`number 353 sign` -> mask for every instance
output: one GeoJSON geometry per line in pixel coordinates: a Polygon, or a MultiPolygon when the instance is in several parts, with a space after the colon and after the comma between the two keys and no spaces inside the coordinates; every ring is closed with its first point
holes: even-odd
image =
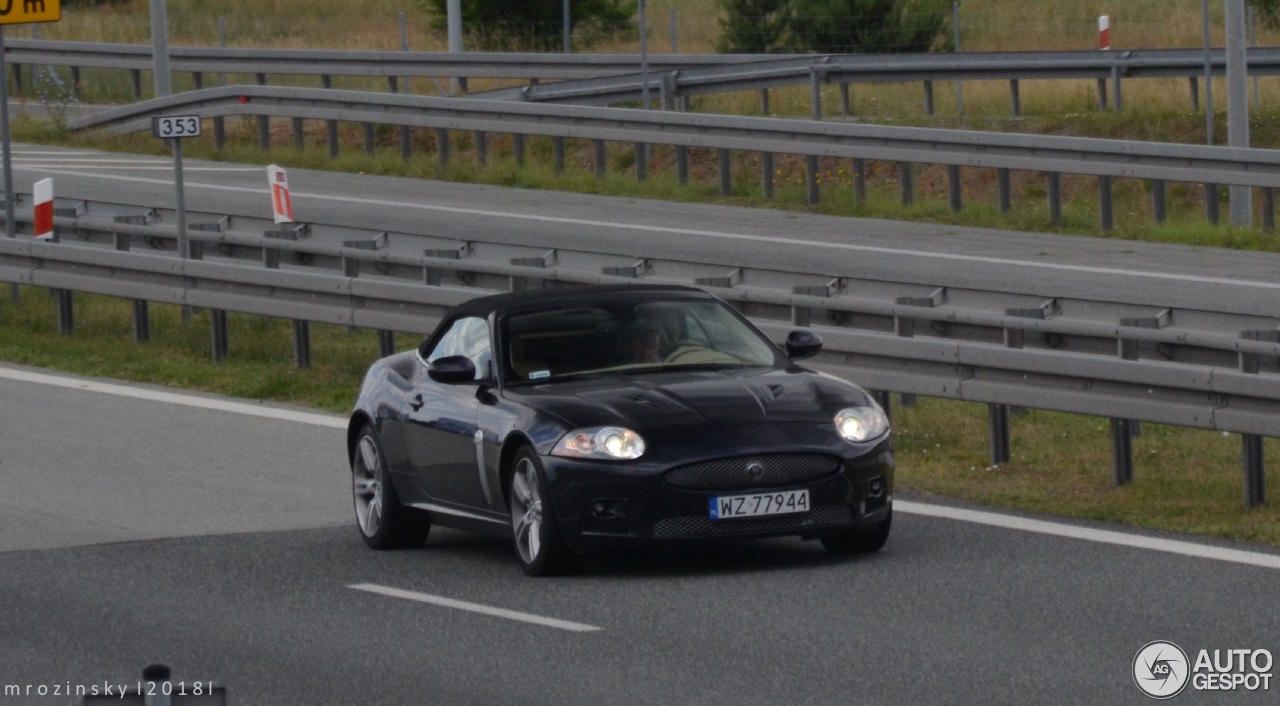
{"type": "Polygon", "coordinates": [[[152,122],[152,133],[154,137],[164,139],[195,137],[201,136],[201,120],[199,116],[169,116],[153,117],[152,122]]]}

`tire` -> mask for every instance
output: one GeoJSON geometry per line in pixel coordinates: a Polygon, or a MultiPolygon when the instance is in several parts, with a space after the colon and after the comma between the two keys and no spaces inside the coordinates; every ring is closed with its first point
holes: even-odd
{"type": "Polygon", "coordinates": [[[530,576],[551,576],[573,573],[581,568],[581,560],[564,541],[557,524],[549,500],[549,494],[541,465],[536,454],[528,447],[523,447],[515,454],[507,495],[511,520],[513,548],[523,571],[530,576]]]}
{"type": "Polygon", "coordinates": [[[885,544],[890,534],[892,520],[892,509],[886,519],[874,527],[868,529],[848,530],[830,534],[821,538],[822,545],[830,553],[840,555],[847,555],[877,553],[885,544]]]}
{"type": "Polygon", "coordinates": [[[380,550],[420,546],[425,542],[431,527],[429,519],[423,512],[401,505],[389,478],[383,451],[376,432],[369,424],[360,431],[351,460],[353,498],[357,528],[364,542],[371,548],[380,550]]]}

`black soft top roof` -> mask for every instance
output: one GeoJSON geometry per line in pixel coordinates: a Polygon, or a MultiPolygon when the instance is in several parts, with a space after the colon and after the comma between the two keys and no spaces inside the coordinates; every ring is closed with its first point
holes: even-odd
{"type": "Polygon", "coordinates": [[[470,315],[486,317],[496,311],[518,310],[525,308],[539,308],[550,303],[583,301],[615,296],[620,297],[650,294],[678,294],[711,299],[712,295],[698,288],[680,285],[622,284],[618,285],[593,285],[554,287],[499,294],[477,298],[457,306],[448,318],[458,315],[470,315]]]}

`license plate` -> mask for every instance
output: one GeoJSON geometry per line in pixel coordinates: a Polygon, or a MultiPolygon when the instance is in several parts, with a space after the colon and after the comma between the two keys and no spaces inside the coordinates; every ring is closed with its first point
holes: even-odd
{"type": "Polygon", "coordinates": [[[718,496],[710,499],[709,515],[712,520],[735,518],[790,514],[810,511],[809,490],[790,490],[778,492],[731,496],[718,496]]]}

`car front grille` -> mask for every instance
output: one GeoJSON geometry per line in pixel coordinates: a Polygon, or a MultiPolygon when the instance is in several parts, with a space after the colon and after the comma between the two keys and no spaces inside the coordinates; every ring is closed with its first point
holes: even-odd
{"type": "Polygon", "coordinates": [[[661,519],[654,525],[652,537],[659,538],[712,536],[812,528],[850,523],[853,519],[852,509],[847,505],[831,505],[816,508],[808,513],[770,517],[712,520],[705,516],[689,516],[661,519]]]}
{"type": "Polygon", "coordinates": [[[835,474],[841,465],[837,457],[820,454],[773,454],[722,459],[683,466],[668,472],[665,478],[668,485],[675,488],[705,490],[727,490],[792,485],[835,474]]]}

